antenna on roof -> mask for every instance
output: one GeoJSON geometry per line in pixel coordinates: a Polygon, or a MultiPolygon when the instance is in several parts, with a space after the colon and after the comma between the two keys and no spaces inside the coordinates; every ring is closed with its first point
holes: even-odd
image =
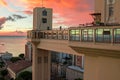
{"type": "Polygon", "coordinates": [[[41,4],[43,8],[43,0],[42,0],[41,4]]]}

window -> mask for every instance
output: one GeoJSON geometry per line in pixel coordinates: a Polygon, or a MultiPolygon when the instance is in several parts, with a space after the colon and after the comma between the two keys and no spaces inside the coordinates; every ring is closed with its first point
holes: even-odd
{"type": "Polygon", "coordinates": [[[48,57],[46,55],[44,58],[44,63],[48,63],[48,57]]]}
{"type": "Polygon", "coordinates": [[[111,29],[97,29],[96,32],[96,42],[109,42],[107,43],[111,42],[111,29]]]}
{"type": "Polygon", "coordinates": [[[50,30],[50,27],[48,25],[47,30],[50,30]]]}
{"type": "Polygon", "coordinates": [[[114,13],[113,9],[115,9],[113,7],[109,7],[109,16],[113,16],[113,11],[114,13]]]}
{"type": "Polygon", "coordinates": [[[43,16],[47,16],[47,11],[45,9],[42,13],[43,16]]]}
{"type": "Polygon", "coordinates": [[[80,39],[80,30],[71,30],[70,33],[70,40],[77,41],[81,40],[80,39]]]}
{"type": "Polygon", "coordinates": [[[82,32],[82,41],[89,41],[89,42],[93,41],[93,30],[91,29],[83,29],[82,32]]]}
{"type": "Polygon", "coordinates": [[[40,57],[39,56],[37,60],[38,64],[42,63],[42,58],[40,57]]]}
{"type": "Polygon", "coordinates": [[[103,35],[110,35],[110,31],[103,31],[103,35]]]}
{"type": "Polygon", "coordinates": [[[42,23],[47,23],[47,18],[42,18],[42,23]]]}

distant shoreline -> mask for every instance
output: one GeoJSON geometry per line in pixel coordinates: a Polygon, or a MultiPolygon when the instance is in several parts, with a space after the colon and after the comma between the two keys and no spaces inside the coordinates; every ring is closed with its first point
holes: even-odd
{"type": "Polygon", "coordinates": [[[28,37],[26,36],[0,36],[1,37],[28,37]]]}

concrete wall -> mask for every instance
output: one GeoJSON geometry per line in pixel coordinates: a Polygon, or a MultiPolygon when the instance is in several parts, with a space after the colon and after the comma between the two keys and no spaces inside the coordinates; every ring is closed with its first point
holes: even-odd
{"type": "Polygon", "coordinates": [[[32,67],[33,77],[32,75],[33,80],[50,80],[50,72],[51,68],[50,65],[51,61],[49,60],[51,60],[50,53],[49,51],[41,49],[37,49],[36,46],[33,46],[33,67],[32,65],[33,69],[32,67]]]}
{"type": "Polygon", "coordinates": [[[41,39],[40,41],[40,45],[39,43],[38,48],[43,49],[54,51],[61,52],[69,54],[81,55],[83,54],[79,54],[73,50],[73,49],[69,47],[69,42],[66,40],[55,40],[45,39],[41,39]]]}
{"type": "Polygon", "coordinates": [[[87,56],[86,54],[85,59],[84,71],[85,69],[84,74],[84,80],[120,80],[120,59],[118,58],[107,57],[97,56],[87,56]]]}
{"type": "MultiPolygon", "coordinates": [[[[109,11],[109,6],[108,1],[110,0],[95,0],[95,12],[97,13],[101,13],[101,22],[105,22],[105,20],[106,18],[106,22],[108,22],[108,19],[109,15],[108,17],[109,11]],[[106,1],[106,5],[105,3],[106,1]],[[105,8],[105,6],[106,6],[106,7],[105,8]]],[[[120,23],[120,16],[119,18],[120,13],[120,9],[118,8],[120,8],[119,3],[120,5],[120,0],[114,0],[113,8],[114,6],[113,13],[113,17],[114,21],[112,22],[116,23],[120,23]]]]}

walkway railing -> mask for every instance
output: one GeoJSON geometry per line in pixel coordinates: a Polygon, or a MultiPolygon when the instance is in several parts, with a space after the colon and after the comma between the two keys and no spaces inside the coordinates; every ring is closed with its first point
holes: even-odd
{"type": "Polygon", "coordinates": [[[36,30],[28,31],[27,37],[29,38],[27,39],[48,39],[63,40],[75,41],[84,42],[91,42],[106,43],[116,43],[114,44],[120,43],[120,26],[108,26],[102,27],[102,26],[100,27],[79,27],[75,28],[77,27],[66,29],[68,30],[50,30],[42,31],[36,30]]]}
{"type": "Polygon", "coordinates": [[[27,38],[30,39],[42,39],[40,38],[47,39],[53,39],[64,40],[68,40],[68,32],[70,31],[66,30],[48,30],[44,31],[34,30],[30,30],[32,31],[28,31],[27,34],[27,38]]]}

